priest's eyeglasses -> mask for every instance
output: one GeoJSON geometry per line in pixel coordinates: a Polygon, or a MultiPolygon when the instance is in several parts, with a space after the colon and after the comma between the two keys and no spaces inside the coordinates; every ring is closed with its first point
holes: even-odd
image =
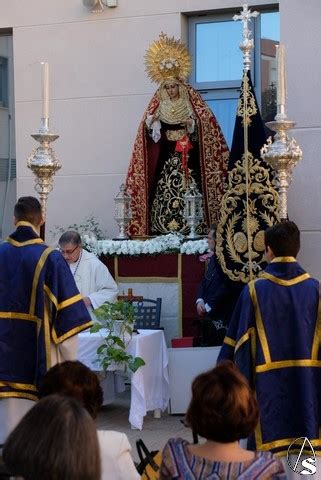
{"type": "Polygon", "coordinates": [[[76,245],[72,250],[63,250],[63,249],[59,247],[59,249],[60,253],[64,256],[70,256],[75,252],[78,247],[80,247],[80,245],[76,245]]]}

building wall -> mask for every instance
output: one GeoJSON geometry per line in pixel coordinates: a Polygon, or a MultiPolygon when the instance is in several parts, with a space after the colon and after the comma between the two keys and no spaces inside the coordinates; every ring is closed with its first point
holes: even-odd
{"type": "MultiPolygon", "coordinates": [[[[161,31],[187,40],[186,14],[196,12],[201,13],[231,8],[231,16],[240,10],[242,2],[230,0],[165,0],[158,2],[147,0],[118,0],[118,8],[107,8],[102,14],[93,14],[78,0],[28,0],[28,7],[22,8],[20,0],[1,0],[0,27],[12,27],[14,44],[17,167],[17,195],[33,194],[33,179],[25,161],[36,144],[29,135],[38,130],[41,112],[41,71],[39,61],[44,60],[50,63],[50,121],[52,132],[61,135],[53,146],[63,166],[55,178],[54,189],[49,198],[47,225],[47,233],[55,225],[65,226],[82,221],[86,215],[93,214],[106,230],[109,237],[118,231],[113,218],[113,198],[125,177],[137,128],[147,103],[155,89],[145,74],[143,59],[146,49],[161,31]]],[[[281,26],[281,40],[287,48],[288,106],[289,116],[298,123],[293,133],[304,150],[304,158],[295,171],[289,197],[289,214],[303,229],[303,246],[302,261],[316,275],[321,276],[321,261],[317,260],[320,241],[320,214],[318,209],[320,168],[318,158],[320,135],[320,97],[317,90],[321,67],[318,53],[321,37],[319,22],[321,7],[319,0],[280,0],[281,26]]],[[[249,2],[250,6],[277,3],[258,0],[249,2]]]]}
{"type": "Polygon", "coordinates": [[[6,238],[12,227],[12,213],[16,198],[16,182],[13,174],[14,170],[15,154],[15,131],[14,126],[15,122],[14,111],[13,71],[13,50],[12,37],[9,35],[0,36],[0,55],[8,59],[8,102],[7,106],[0,106],[0,160],[1,164],[0,183],[0,238],[6,238]],[[8,181],[9,169],[11,172],[11,179],[13,180],[8,181]]]}
{"type": "Polygon", "coordinates": [[[310,0],[303,3],[298,0],[282,0],[280,4],[281,34],[281,42],[286,45],[286,56],[288,95],[288,117],[296,123],[295,129],[291,131],[291,135],[295,138],[303,151],[303,158],[294,170],[293,181],[289,191],[289,217],[297,222],[302,231],[302,243],[300,261],[312,274],[321,279],[321,178],[321,164],[320,160],[321,144],[321,101],[320,90],[321,58],[319,52],[321,44],[320,18],[321,10],[321,3],[316,0],[310,0]]]}

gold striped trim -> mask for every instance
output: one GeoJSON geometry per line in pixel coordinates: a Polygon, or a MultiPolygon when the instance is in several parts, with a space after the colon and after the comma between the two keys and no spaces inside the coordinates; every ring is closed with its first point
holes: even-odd
{"type": "MultiPolygon", "coordinates": [[[[260,422],[261,420],[260,415],[259,418],[257,425],[256,425],[254,434],[255,436],[256,450],[261,449],[262,449],[262,434],[260,422]]],[[[257,400],[257,396],[255,392],[256,402],[257,400]]]]}
{"type": "Polygon", "coordinates": [[[37,263],[35,270],[32,286],[32,290],[31,297],[29,312],[32,315],[34,315],[35,311],[36,296],[38,283],[40,274],[46,260],[48,256],[53,250],[51,247],[47,247],[43,252],[40,258],[37,263]]]}
{"type": "Polygon", "coordinates": [[[57,309],[58,311],[63,309],[73,304],[79,302],[77,301],[83,300],[83,298],[81,294],[78,294],[74,296],[69,298],[70,299],[65,300],[62,302],[58,304],[57,309]]]}
{"type": "Polygon", "coordinates": [[[256,356],[257,338],[255,328],[253,329],[253,333],[250,337],[251,347],[251,351],[252,359],[251,357],[252,362],[251,364],[252,370],[253,386],[255,382],[256,371],[255,373],[255,362],[256,356]]]}
{"type": "Polygon", "coordinates": [[[178,277],[146,277],[121,277],[117,276],[117,282],[126,283],[146,283],[147,281],[150,283],[177,283],[178,281],[178,277]]]}
{"type": "MultiPolygon", "coordinates": [[[[312,451],[304,448],[302,451],[301,448],[296,448],[298,449],[291,448],[291,455],[301,453],[301,454],[310,456],[312,451]]],[[[286,446],[286,451],[283,450],[278,452],[273,452],[274,456],[276,456],[281,457],[286,455],[287,453],[288,446],[286,446]]],[[[321,456],[321,451],[319,450],[315,450],[315,456],[317,457],[321,456]]],[[[318,447],[318,445],[314,445],[314,448],[318,447]]]]}
{"type": "Polygon", "coordinates": [[[236,341],[229,337],[225,336],[224,340],[223,344],[224,343],[233,347],[235,347],[236,343],[236,341]]]}
{"type": "Polygon", "coordinates": [[[279,285],[284,286],[291,286],[302,282],[310,278],[310,276],[307,272],[299,276],[289,280],[284,280],[277,277],[266,272],[264,272],[260,278],[264,278],[269,280],[279,285]]]}
{"type": "Polygon", "coordinates": [[[318,310],[316,324],[312,349],[312,353],[311,357],[315,360],[318,359],[318,355],[320,346],[321,330],[321,300],[319,296],[318,310]]]}
{"type": "Polygon", "coordinates": [[[41,324],[41,319],[35,316],[36,315],[25,314],[27,313],[13,312],[0,312],[0,320],[1,318],[6,319],[11,319],[24,320],[34,322],[38,324],[41,324]]]}
{"type": "Polygon", "coordinates": [[[262,318],[261,313],[259,306],[255,288],[255,282],[249,282],[249,291],[250,295],[255,311],[255,315],[259,339],[261,344],[264,357],[266,363],[271,363],[271,358],[268,344],[262,318]]]}
{"type": "Polygon", "coordinates": [[[44,286],[44,290],[48,297],[54,305],[56,309],[58,305],[58,301],[56,297],[52,292],[49,287],[45,284],[44,286]]]}
{"type": "Polygon", "coordinates": [[[36,401],[38,401],[38,397],[34,395],[26,393],[12,392],[0,392],[0,398],[22,398],[31,400],[36,401]]]}
{"type": "MultiPolygon", "coordinates": [[[[277,440],[266,443],[262,443],[256,446],[257,451],[258,450],[269,450],[275,448],[287,447],[297,439],[295,438],[285,438],[287,439],[277,440]]],[[[319,439],[314,439],[310,440],[309,438],[309,440],[313,446],[321,446],[321,440],[319,439]]],[[[321,452],[319,452],[319,455],[321,455],[321,452]]]]}
{"type": "Polygon", "coordinates": [[[296,263],[297,261],[295,257],[291,256],[286,256],[284,257],[276,257],[269,263],[296,263]]]}
{"type": "MultiPolygon", "coordinates": [[[[119,267],[118,258],[116,255],[114,258],[114,276],[116,282],[127,283],[147,283],[145,282],[154,283],[176,283],[180,278],[179,271],[177,276],[173,277],[151,276],[137,276],[133,277],[125,276],[119,276],[119,267]]],[[[178,269],[180,268],[178,262],[178,269]]],[[[178,256],[180,255],[182,254],[178,254],[178,256]]]]}
{"type": "Polygon", "coordinates": [[[21,221],[23,220],[19,221],[15,224],[16,227],[25,226],[30,227],[39,237],[39,231],[37,231],[36,227],[31,223],[27,221],[21,221]]]}
{"type": "Polygon", "coordinates": [[[93,325],[93,322],[91,321],[83,325],[76,327],[58,338],[54,329],[52,329],[52,337],[55,344],[59,344],[66,340],[67,339],[82,331],[87,329],[93,325]]]}
{"type": "Polygon", "coordinates": [[[118,258],[116,255],[114,258],[114,271],[115,281],[117,282],[119,281],[119,277],[118,272],[119,274],[118,263],[118,258]]]}
{"type": "Polygon", "coordinates": [[[6,240],[7,242],[16,247],[23,247],[29,245],[38,244],[42,244],[44,243],[42,239],[40,238],[33,239],[23,242],[18,242],[15,240],[9,237],[6,240]]]}
{"type": "Polygon", "coordinates": [[[3,387],[9,387],[21,390],[29,390],[37,392],[37,389],[35,385],[27,384],[17,383],[6,381],[1,381],[0,384],[0,388],[3,387]]]}
{"type": "MultiPolygon", "coordinates": [[[[255,365],[256,354],[257,342],[256,332],[254,328],[254,333],[251,337],[251,344],[252,364],[251,363],[252,371],[252,384],[255,385],[256,378],[255,365]]],[[[255,428],[254,435],[255,436],[256,448],[258,448],[257,446],[262,444],[262,437],[260,412],[259,413],[259,418],[255,428]]],[[[257,394],[255,390],[254,394],[257,401],[257,394]]]]}
{"type": "Polygon", "coordinates": [[[246,333],[240,338],[236,344],[235,348],[235,352],[248,340],[249,340],[251,336],[255,331],[254,327],[250,327],[246,333]]]}
{"type": "Polygon", "coordinates": [[[299,360],[288,360],[268,362],[265,364],[256,366],[256,372],[259,373],[265,372],[271,370],[282,368],[299,367],[321,367],[321,360],[309,359],[303,359],[299,360]]]}
{"type": "Polygon", "coordinates": [[[45,348],[46,364],[47,372],[51,367],[51,348],[50,327],[50,319],[49,315],[48,304],[46,300],[45,299],[44,306],[44,332],[45,348]]]}

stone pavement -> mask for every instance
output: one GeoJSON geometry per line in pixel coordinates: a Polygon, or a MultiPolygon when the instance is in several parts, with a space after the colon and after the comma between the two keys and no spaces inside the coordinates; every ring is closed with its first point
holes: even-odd
{"type": "Polygon", "coordinates": [[[132,455],[134,460],[138,461],[135,441],[141,437],[149,450],[157,450],[162,449],[169,438],[174,437],[180,437],[192,442],[192,437],[191,430],[185,427],[180,421],[184,416],[178,415],[169,415],[166,411],[159,420],[153,417],[153,412],[149,412],[144,419],[143,429],[141,431],[132,429],[128,421],[130,401],[130,386],[126,390],[123,394],[118,395],[114,403],[103,407],[99,413],[96,422],[97,428],[103,430],[114,430],[122,432],[126,434],[132,447],[132,455]]]}

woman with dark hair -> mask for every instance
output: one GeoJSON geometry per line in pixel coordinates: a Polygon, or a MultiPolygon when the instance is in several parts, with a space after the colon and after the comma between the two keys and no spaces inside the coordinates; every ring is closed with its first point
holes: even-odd
{"type": "MultiPolygon", "coordinates": [[[[49,370],[45,376],[40,391],[40,396],[45,397],[56,393],[77,399],[89,413],[95,419],[103,401],[103,393],[97,375],[86,366],[78,361],[67,361],[56,365],[49,370]]],[[[139,480],[140,476],[137,471],[131,456],[131,448],[127,437],[124,433],[108,430],[97,430],[99,443],[102,467],[102,480],[139,480]]]]}
{"type": "Polygon", "coordinates": [[[78,402],[73,399],[56,395],[52,395],[39,401],[23,418],[9,436],[4,446],[3,453],[4,462],[11,473],[27,480],[100,480],[101,476],[99,446],[95,425],[89,414],[78,402]]]}
{"type": "Polygon", "coordinates": [[[39,392],[41,398],[49,395],[56,394],[63,395],[77,399],[89,413],[95,419],[99,409],[103,402],[103,393],[97,375],[86,366],[78,361],[66,361],[55,365],[49,369],[44,378],[39,392]]]}
{"type": "Polygon", "coordinates": [[[200,479],[211,478],[228,480],[241,479],[261,480],[274,479],[286,479],[281,461],[268,452],[251,452],[240,447],[239,440],[253,433],[258,421],[258,407],[254,395],[245,378],[237,369],[232,362],[223,362],[215,368],[196,377],[192,385],[192,398],[186,416],[187,422],[196,433],[206,439],[205,443],[193,445],[182,439],[170,439],[164,448],[160,475],[159,479],[200,479]]]}

